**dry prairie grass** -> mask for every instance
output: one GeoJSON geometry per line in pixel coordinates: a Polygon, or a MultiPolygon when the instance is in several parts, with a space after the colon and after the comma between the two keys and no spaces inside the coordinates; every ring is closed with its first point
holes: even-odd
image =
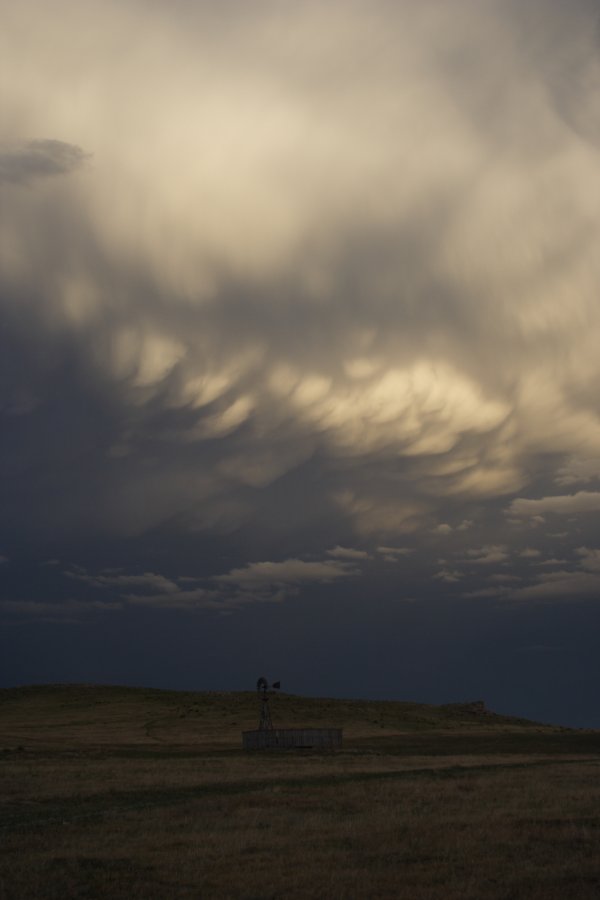
{"type": "MultiPolygon", "coordinates": [[[[0,689],[0,746],[19,744],[46,748],[119,746],[137,749],[165,744],[172,750],[177,747],[215,749],[239,746],[241,730],[256,728],[257,719],[256,696],[254,692],[181,692],[144,689],[67,685],[0,689]]],[[[455,734],[456,739],[484,731],[496,735],[500,732],[514,733],[515,725],[522,734],[533,735],[541,728],[534,724],[499,715],[478,715],[468,706],[431,706],[402,702],[339,700],[299,697],[281,694],[272,700],[273,715],[278,727],[325,726],[343,727],[346,740],[369,743],[373,737],[394,741],[399,732],[410,733],[414,746],[432,730],[446,730],[455,734]]]]}
{"type": "Polygon", "coordinates": [[[294,783],[273,779],[268,786],[237,783],[231,793],[218,784],[204,794],[149,791],[137,797],[111,791],[65,806],[53,801],[38,818],[32,809],[5,834],[0,895],[7,900],[22,898],[106,897],[123,898],[195,897],[236,898],[266,897],[533,898],[597,897],[600,889],[600,793],[597,763],[568,763],[462,772],[452,769],[448,775],[420,770],[395,779],[365,780],[360,773],[343,783],[294,783]]]}
{"type": "MultiPolygon", "coordinates": [[[[384,736],[374,729],[339,754],[244,754],[235,748],[215,749],[209,740],[199,744],[131,742],[131,731],[106,727],[100,745],[95,707],[88,708],[88,732],[78,719],[78,744],[46,738],[44,721],[57,719],[51,703],[34,723],[15,708],[3,717],[11,735],[35,734],[36,740],[22,750],[13,747],[3,753],[0,882],[1,900],[88,898],[155,900],[159,898],[396,898],[410,900],[555,900],[600,897],[600,755],[597,735],[529,729],[493,730],[487,725],[470,728],[466,752],[461,729],[448,727],[384,736]]],[[[120,721],[122,710],[104,708],[102,721],[120,721]]],[[[131,721],[141,718],[130,695],[127,701],[131,721]]]]}

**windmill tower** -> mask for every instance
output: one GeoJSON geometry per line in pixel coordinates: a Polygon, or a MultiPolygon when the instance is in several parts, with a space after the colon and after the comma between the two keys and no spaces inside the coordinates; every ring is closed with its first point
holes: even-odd
{"type": "MultiPolygon", "coordinates": [[[[273,726],[270,712],[268,691],[269,685],[266,678],[260,677],[257,682],[257,691],[259,699],[260,714],[259,721],[259,731],[273,731],[273,726]]],[[[279,689],[281,682],[276,682],[271,686],[275,689],[279,689]]]]}

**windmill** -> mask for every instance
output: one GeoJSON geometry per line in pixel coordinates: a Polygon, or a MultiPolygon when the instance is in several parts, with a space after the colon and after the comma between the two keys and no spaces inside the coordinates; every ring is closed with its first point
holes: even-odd
{"type": "Polygon", "coordinates": [[[242,744],[244,749],[249,751],[266,750],[288,750],[297,749],[330,750],[340,749],[342,745],[342,729],[338,727],[308,727],[274,728],[269,707],[269,689],[280,690],[280,681],[274,682],[270,687],[266,678],[260,677],[257,681],[256,686],[259,704],[259,727],[255,730],[242,731],[242,744]]]}
{"type": "MultiPolygon", "coordinates": [[[[269,686],[267,679],[261,676],[257,682],[257,691],[259,699],[260,714],[259,723],[259,731],[273,731],[273,727],[269,705],[269,698],[268,694],[269,686]]],[[[278,681],[273,683],[272,688],[276,690],[280,688],[280,682],[278,681]]]]}

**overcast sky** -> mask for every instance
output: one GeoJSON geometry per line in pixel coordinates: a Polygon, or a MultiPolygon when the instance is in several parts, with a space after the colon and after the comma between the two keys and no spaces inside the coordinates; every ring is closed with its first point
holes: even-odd
{"type": "Polygon", "coordinates": [[[4,685],[44,681],[95,681],[177,687],[250,689],[263,673],[291,692],[444,701],[483,699],[492,707],[545,720],[599,726],[600,528],[600,8],[595,0],[258,0],[147,2],[140,0],[0,0],[0,316],[0,581],[4,685]]]}

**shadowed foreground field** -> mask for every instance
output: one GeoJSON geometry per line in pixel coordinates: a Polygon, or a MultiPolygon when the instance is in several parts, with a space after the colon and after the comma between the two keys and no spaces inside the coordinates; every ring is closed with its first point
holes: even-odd
{"type": "Polygon", "coordinates": [[[27,898],[261,898],[444,898],[502,898],[551,900],[600,897],[600,733],[547,727],[485,713],[472,706],[427,707],[414,704],[310,699],[283,695],[273,699],[273,715],[278,726],[327,725],[344,727],[344,750],[337,753],[296,752],[244,754],[240,749],[240,730],[256,726],[256,697],[249,693],[188,693],[76,685],[0,690],[1,832],[0,897],[12,900],[27,898]]]}

